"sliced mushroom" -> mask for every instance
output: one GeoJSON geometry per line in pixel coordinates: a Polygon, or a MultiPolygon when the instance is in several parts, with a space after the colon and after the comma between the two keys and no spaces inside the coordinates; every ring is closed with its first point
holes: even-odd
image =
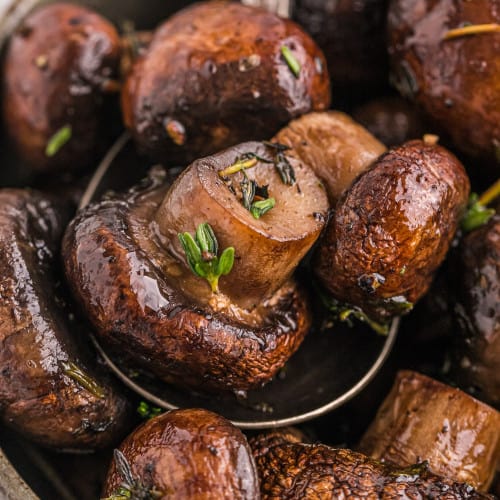
{"type": "Polygon", "coordinates": [[[3,346],[0,352],[0,412],[3,422],[42,445],[63,449],[90,449],[103,447],[112,443],[121,436],[127,414],[127,402],[98,367],[72,332],[75,328],[68,319],[70,312],[64,306],[63,294],[56,284],[60,279],[57,268],[59,244],[63,229],[69,215],[65,209],[35,191],[3,189],[0,193],[0,262],[2,266],[2,281],[0,287],[0,338],[3,346]]]}
{"type": "Polygon", "coordinates": [[[309,111],[327,109],[330,101],[329,79],[323,55],[312,39],[293,22],[264,10],[245,6],[238,2],[199,2],[179,12],[158,28],[148,52],[134,67],[126,83],[122,96],[122,106],[125,123],[132,132],[139,147],[160,161],[186,163],[246,140],[269,138],[291,119],[309,111]]]}
{"type": "Polygon", "coordinates": [[[391,391],[380,408],[374,421],[364,435],[359,446],[360,451],[375,459],[401,466],[407,466],[419,461],[426,461],[433,472],[459,482],[467,483],[481,491],[487,491],[492,482],[500,455],[500,412],[474,399],[463,392],[415,372],[402,371],[398,375],[391,391]]]}
{"type": "Polygon", "coordinates": [[[364,174],[360,176],[337,205],[316,256],[316,274],[323,285],[340,302],[359,307],[372,319],[382,321],[406,311],[428,290],[435,272],[447,253],[461,217],[466,208],[469,191],[469,181],[461,162],[443,147],[421,141],[410,141],[380,157],[364,174]]]}
{"type": "Polygon", "coordinates": [[[109,470],[102,496],[108,498],[127,492],[130,498],[171,498],[199,500],[234,500],[256,500],[260,498],[258,481],[255,463],[245,436],[226,419],[211,412],[200,409],[188,409],[168,412],[147,422],[130,435],[115,453],[114,459],[109,470]]]}

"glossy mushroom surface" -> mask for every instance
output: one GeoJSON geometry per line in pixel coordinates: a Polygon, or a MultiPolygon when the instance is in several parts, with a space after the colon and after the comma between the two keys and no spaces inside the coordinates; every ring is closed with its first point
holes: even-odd
{"type": "Polygon", "coordinates": [[[69,170],[88,166],[102,148],[105,117],[102,113],[106,96],[116,92],[120,51],[120,38],[115,28],[106,20],[96,13],[84,7],[65,3],[54,3],[37,9],[26,17],[12,36],[7,47],[3,67],[3,90],[2,95],[4,126],[21,159],[33,170],[42,171],[69,170]]]}
{"type": "Polygon", "coordinates": [[[258,481],[255,464],[245,436],[227,420],[211,412],[200,409],[188,409],[168,412],[145,423],[130,435],[119,448],[109,470],[102,497],[111,497],[123,488],[123,483],[128,483],[129,488],[125,487],[136,498],[168,498],[202,500],[236,499],[247,500],[256,500],[260,498],[258,481]]]}
{"type": "Polygon", "coordinates": [[[458,483],[431,473],[424,464],[417,464],[412,467],[399,468],[376,461],[360,453],[346,449],[337,449],[321,444],[305,444],[296,442],[295,437],[290,438],[284,433],[281,438],[274,432],[269,438],[264,434],[250,440],[260,480],[262,500],[297,499],[309,498],[315,499],[362,498],[382,498],[388,500],[406,498],[437,498],[445,500],[456,500],[490,498],[494,497],[476,491],[470,486],[464,483],[458,483]]]}
{"type": "Polygon", "coordinates": [[[122,95],[122,105],[124,120],[139,147],[160,161],[179,162],[184,164],[243,141],[268,138],[291,119],[312,110],[322,110],[328,108],[330,101],[329,79],[323,55],[311,38],[294,23],[262,9],[251,8],[240,4],[216,1],[199,3],[181,11],[169,19],[157,29],[148,52],[134,67],[126,82],[122,95]],[[284,57],[283,50],[288,51],[289,62],[284,57]]]}
{"type": "MultiPolygon", "coordinates": [[[[83,210],[70,225],[65,235],[63,250],[67,276],[73,292],[105,344],[128,356],[133,363],[142,365],[162,378],[177,385],[192,386],[202,389],[244,390],[261,385],[271,379],[298,347],[309,328],[311,319],[306,297],[295,281],[287,278],[278,290],[251,310],[240,307],[223,293],[209,293],[206,300],[184,292],[180,278],[188,267],[184,255],[181,261],[170,253],[158,233],[155,218],[165,199],[169,197],[170,180],[158,175],[151,178],[149,185],[136,188],[125,194],[108,198],[83,210]]],[[[235,265],[230,275],[221,277],[221,286],[234,275],[238,278],[238,258],[252,258],[238,253],[238,240],[245,241],[249,225],[254,223],[240,214],[241,236],[236,227],[231,240],[236,249],[235,265]]],[[[218,214],[221,209],[213,200],[210,205],[198,204],[193,199],[186,209],[191,212],[205,208],[218,214]]],[[[217,217],[209,220],[218,236],[219,230],[227,222],[217,217]]],[[[196,286],[203,290],[210,289],[202,278],[194,277],[196,286]]],[[[257,235],[256,245],[265,244],[266,232],[257,235]]],[[[221,234],[221,249],[226,243],[223,228],[221,234]]],[[[265,219],[273,210],[259,220],[265,226],[265,219]]],[[[224,190],[234,196],[225,185],[224,190]]]]}
{"type": "Polygon", "coordinates": [[[456,0],[448,0],[437,2],[433,0],[393,0],[390,4],[388,20],[389,49],[394,81],[402,94],[413,99],[433,121],[451,136],[456,147],[466,153],[488,159],[493,167],[498,161],[498,145],[500,141],[500,57],[500,34],[498,30],[448,38],[452,30],[475,25],[492,25],[500,23],[500,13],[497,0],[476,0],[472,2],[456,0]]]}
{"type": "Polygon", "coordinates": [[[471,232],[462,240],[457,263],[457,274],[452,277],[453,288],[456,299],[453,310],[457,328],[456,336],[454,338],[452,369],[454,377],[463,389],[471,392],[477,397],[499,408],[500,404],[500,216],[496,215],[486,225],[471,232]]]}
{"type": "Polygon", "coordinates": [[[494,409],[458,390],[416,372],[402,371],[398,375],[391,391],[379,409],[376,417],[360,441],[359,450],[372,458],[404,467],[419,461],[428,461],[430,471],[458,482],[467,483],[481,491],[487,491],[492,482],[500,455],[500,413],[494,409]]]}
{"type": "Polygon", "coordinates": [[[72,311],[65,306],[64,293],[56,284],[61,281],[58,271],[59,243],[69,214],[66,209],[35,191],[3,189],[0,193],[0,261],[2,268],[2,284],[0,290],[0,337],[2,344],[0,355],[0,413],[4,423],[40,444],[60,449],[86,449],[101,448],[114,442],[123,433],[128,405],[125,399],[110,382],[74,333],[75,326],[68,318],[72,311]]]}
{"type": "Polygon", "coordinates": [[[316,275],[327,290],[340,302],[360,307],[372,319],[385,321],[392,316],[401,314],[427,292],[435,272],[445,257],[467,203],[469,191],[469,180],[461,163],[447,150],[437,145],[418,141],[410,141],[381,156],[364,174],[360,176],[339,202],[316,254],[316,275]]]}

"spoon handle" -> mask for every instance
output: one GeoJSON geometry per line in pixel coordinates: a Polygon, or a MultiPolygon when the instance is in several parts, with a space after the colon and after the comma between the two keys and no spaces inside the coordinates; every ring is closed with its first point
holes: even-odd
{"type": "Polygon", "coordinates": [[[262,7],[283,17],[291,17],[292,10],[293,6],[293,0],[242,0],[242,3],[249,6],[258,7],[262,7]]]}

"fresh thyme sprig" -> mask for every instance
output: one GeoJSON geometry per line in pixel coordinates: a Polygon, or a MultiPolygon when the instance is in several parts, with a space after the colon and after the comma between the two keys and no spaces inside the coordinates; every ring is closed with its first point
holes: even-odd
{"type": "Polygon", "coordinates": [[[49,140],[46,146],[45,153],[46,157],[51,157],[55,156],[64,145],[71,139],[72,133],[72,129],[71,125],[65,125],[56,132],[49,140]]]}
{"type": "Polygon", "coordinates": [[[189,232],[177,234],[185,253],[187,262],[191,270],[195,275],[206,279],[210,285],[213,293],[219,293],[218,283],[220,276],[230,274],[234,263],[234,256],[235,252],[234,247],[227,247],[218,258],[218,243],[215,235],[210,225],[206,222],[198,225],[194,238],[189,232]]]}
{"type": "Polygon", "coordinates": [[[476,229],[486,224],[491,218],[495,214],[495,210],[487,208],[485,204],[481,203],[477,194],[476,193],[472,193],[469,198],[467,210],[461,221],[461,227],[464,232],[467,233],[476,229]]]}
{"type": "Polygon", "coordinates": [[[290,186],[294,185],[296,181],[295,173],[293,168],[285,154],[291,147],[275,142],[263,141],[263,144],[274,151],[274,159],[273,163],[283,183],[290,186]]]}
{"type": "Polygon", "coordinates": [[[138,406],[137,409],[137,413],[144,419],[149,419],[153,418],[162,414],[164,410],[158,407],[151,406],[151,405],[144,401],[141,401],[138,406]]]}
{"type": "Polygon", "coordinates": [[[290,48],[285,45],[281,46],[281,53],[283,57],[289,68],[295,77],[295,78],[299,78],[301,69],[301,65],[300,64],[290,49],[290,48]]]}

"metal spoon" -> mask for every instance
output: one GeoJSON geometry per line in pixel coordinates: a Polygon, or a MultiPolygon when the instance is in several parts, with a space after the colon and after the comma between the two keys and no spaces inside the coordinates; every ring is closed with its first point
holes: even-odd
{"type": "MultiPolygon", "coordinates": [[[[94,337],[93,341],[96,348],[110,368],[124,384],[154,405],[168,410],[189,407],[204,407],[223,415],[243,429],[261,429],[296,424],[315,418],[343,405],[366,387],[384,363],[394,343],[399,324],[397,319],[392,322],[388,337],[377,335],[366,326],[359,324],[352,328],[340,323],[328,331],[314,331],[310,333],[298,351],[289,361],[277,377],[263,388],[239,395],[207,396],[171,386],[137,370],[133,370],[108,354],[94,337]]],[[[80,208],[97,199],[108,189],[118,190],[134,184],[146,174],[148,165],[146,161],[137,156],[126,132],[117,140],[98,167],[83,196],[80,208]]]]}

